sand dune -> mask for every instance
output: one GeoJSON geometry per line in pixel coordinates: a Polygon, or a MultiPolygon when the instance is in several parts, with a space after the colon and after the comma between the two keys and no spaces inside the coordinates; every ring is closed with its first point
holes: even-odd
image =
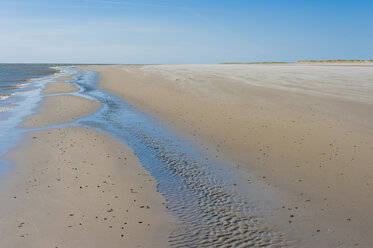
{"type": "Polygon", "coordinates": [[[295,65],[155,65],[153,66],[98,66],[84,67],[101,73],[101,87],[124,98],[141,109],[151,112],[168,125],[206,148],[215,152],[217,156],[233,160],[238,168],[256,175],[254,179],[265,183],[274,189],[283,192],[287,197],[280,201],[273,203],[273,217],[283,229],[301,239],[307,247],[348,247],[359,245],[365,247],[373,242],[370,231],[373,227],[372,211],[373,195],[373,171],[371,167],[373,159],[373,86],[371,82],[373,75],[373,66],[295,65]]]}

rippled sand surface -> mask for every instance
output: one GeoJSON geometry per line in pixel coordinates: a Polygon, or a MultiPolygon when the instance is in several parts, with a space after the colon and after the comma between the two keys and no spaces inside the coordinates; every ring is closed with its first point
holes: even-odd
{"type": "MultiPolygon", "coordinates": [[[[152,117],[139,111],[117,97],[93,87],[88,80],[83,77],[76,83],[84,89],[82,94],[93,98],[100,102],[103,106],[98,112],[90,116],[78,120],[77,124],[106,132],[118,138],[131,146],[139,160],[158,182],[158,188],[167,201],[167,208],[180,222],[177,228],[169,234],[170,247],[248,247],[252,246],[263,247],[288,247],[295,243],[281,231],[267,223],[263,220],[264,207],[259,204],[249,197],[245,196],[236,188],[238,184],[244,187],[249,185],[246,181],[229,172],[220,161],[210,157],[197,147],[162,125],[152,117]]],[[[85,74],[88,79],[91,74],[85,74]]]]}

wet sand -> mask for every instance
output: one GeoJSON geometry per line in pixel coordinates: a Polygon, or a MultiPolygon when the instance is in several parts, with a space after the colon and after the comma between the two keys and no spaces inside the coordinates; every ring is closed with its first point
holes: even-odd
{"type": "MultiPolygon", "coordinates": [[[[168,247],[168,235],[174,227],[175,220],[167,214],[163,197],[157,192],[155,180],[144,170],[132,151],[122,143],[105,134],[84,127],[62,127],[29,132],[25,140],[6,156],[13,163],[9,172],[1,181],[0,201],[2,202],[0,209],[0,247],[83,247],[168,247]]],[[[63,95],[56,97],[46,97],[39,113],[31,117],[33,127],[55,124],[60,121],[65,123],[80,116],[88,114],[99,107],[97,103],[85,103],[86,100],[73,96],[63,95]],[[79,108],[79,113],[73,111],[79,108]]]]}
{"type": "Polygon", "coordinates": [[[65,93],[69,93],[73,92],[78,91],[78,89],[75,85],[68,83],[57,81],[56,82],[52,82],[48,84],[47,85],[43,91],[42,94],[45,95],[56,94],[65,93]]]}
{"type": "Polygon", "coordinates": [[[94,101],[87,99],[71,95],[59,95],[55,96],[46,96],[43,101],[40,107],[36,110],[37,113],[26,118],[21,127],[32,128],[43,127],[50,126],[58,124],[71,122],[80,118],[88,115],[99,109],[100,104],[94,101]]]}
{"type": "Polygon", "coordinates": [[[156,115],[159,119],[218,156],[234,162],[235,167],[252,175],[248,180],[259,181],[285,196],[280,200],[271,202],[272,216],[267,217],[287,233],[298,238],[305,247],[346,247],[357,246],[366,247],[373,242],[370,231],[373,227],[372,210],[373,196],[372,171],[370,167],[373,160],[373,115],[373,88],[371,81],[373,74],[373,67],[364,64],[364,66],[352,65],[196,65],[112,66],[92,66],[87,68],[101,73],[101,88],[120,96],[140,108],[156,115]]]}

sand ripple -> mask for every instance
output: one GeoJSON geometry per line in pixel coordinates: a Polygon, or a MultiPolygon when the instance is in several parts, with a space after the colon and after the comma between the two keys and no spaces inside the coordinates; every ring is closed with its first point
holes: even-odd
{"type": "Polygon", "coordinates": [[[165,197],[167,201],[167,207],[171,213],[179,219],[180,223],[177,229],[170,234],[169,239],[171,247],[288,247],[293,244],[281,233],[264,223],[260,216],[262,213],[261,209],[250,200],[240,196],[232,187],[233,183],[228,176],[224,174],[224,170],[217,169],[216,161],[206,160],[206,156],[153,119],[147,115],[126,104],[116,97],[93,87],[92,82],[96,74],[92,72],[79,77],[76,82],[82,89],[82,93],[98,100],[102,105],[101,110],[91,116],[78,121],[79,125],[86,126],[107,132],[128,144],[133,150],[144,166],[158,182],[158,189],[165,197]]]}

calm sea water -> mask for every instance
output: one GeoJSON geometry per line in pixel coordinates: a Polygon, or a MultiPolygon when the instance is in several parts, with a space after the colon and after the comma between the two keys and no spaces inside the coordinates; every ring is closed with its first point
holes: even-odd
{"type": "Polygon", "coordinates": [[[14,103],[9,98],[13,95],[15,95],[22,91],[26,91],[28,87],[32,86],[31,80],[44,77],[53,74],[57,72],[55,68],[56,65],[44,64],[0,64],[0,112],[6,111],[7,109],[11,108],[14,103]]]}

